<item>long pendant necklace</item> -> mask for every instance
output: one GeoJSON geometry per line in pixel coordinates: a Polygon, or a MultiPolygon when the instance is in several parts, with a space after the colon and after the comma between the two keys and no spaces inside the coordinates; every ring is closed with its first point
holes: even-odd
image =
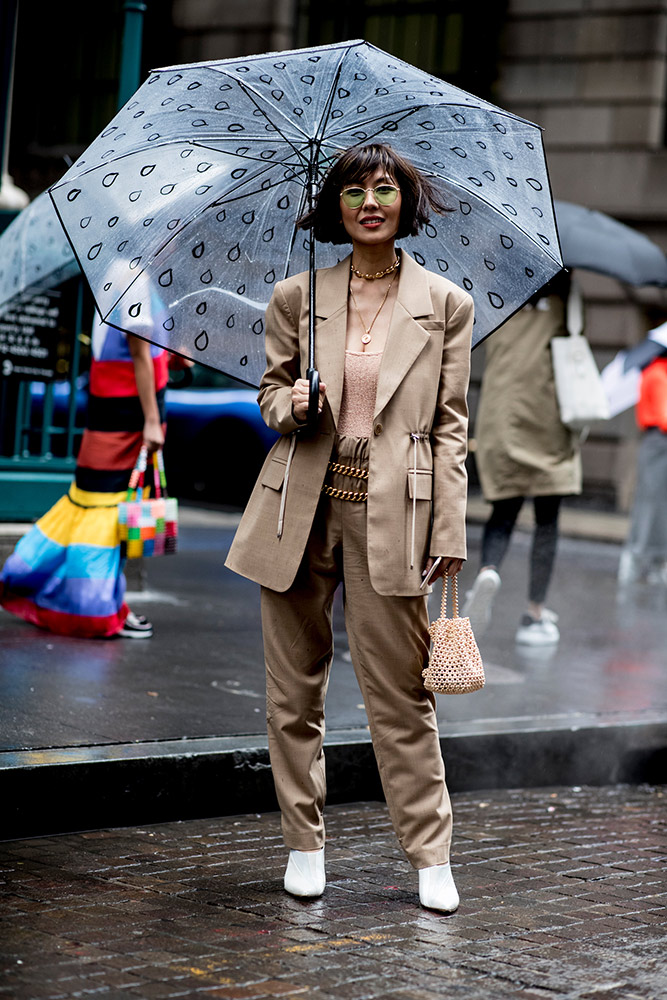
{"type": "Polygon", "coordinates": [[[349,292],[363,328],[365,332],[360,339],[365,348],[371,342],[372,338],[371,331],[386,301],[396,278],[396,271],[395,271],[385,293],[381,303],[374,316],[370,326],[366,327],[364,320],[359,308],[353,291],[351,285],[349,287],[349,292]]]}

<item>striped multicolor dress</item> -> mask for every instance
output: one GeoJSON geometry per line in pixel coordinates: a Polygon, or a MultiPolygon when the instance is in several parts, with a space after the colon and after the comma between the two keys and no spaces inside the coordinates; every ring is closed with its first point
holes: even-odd
{"type": "MultiPolygon", "coordinates": [[[[74,479],[69,491],[22,538],[6,562],[0,577],[0,602],[5,609],[30,622],[58,634],[85,637],[109,637],[120,631],[129,610],[124,600],[125,584],[118,535],[118,503],[125,498],[129,477],[142,445],[144,418],[137,391],[133,364],[125,335],[110,326],[94,330],[88,412],[74,479]]],[[[158,404],[163,426],[165,417],[165,389],[168,376],[166,351],[151,346],[158,404]]]]}

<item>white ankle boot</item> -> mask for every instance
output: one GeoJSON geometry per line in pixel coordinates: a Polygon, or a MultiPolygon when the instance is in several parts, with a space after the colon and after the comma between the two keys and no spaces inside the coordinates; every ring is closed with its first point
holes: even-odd
{"type": "Polygon", "coordinates": [[[284,878],[284,889],[292,895],[300,897],[316,897],[322,895],[326,884],[324,860],[324,847],[320,851],[306,852],[295,850],[290,850],[288,863],[284,878]]]}
{"type": "Polygon", "coordinates": [[[459,907],[459,895],[454,884],[450,864],[432,866],[419,870],[419,895],[421,905],[427,908],[449,913],[453,912],[459,907]]]}

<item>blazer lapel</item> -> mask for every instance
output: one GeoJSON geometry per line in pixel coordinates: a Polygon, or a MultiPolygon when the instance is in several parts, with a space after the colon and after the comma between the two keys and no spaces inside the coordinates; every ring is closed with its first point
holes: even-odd
{"type": "Polygon", "coordinates": [[[431,315],[433,310],[428,281],[425,271],[403,250],[398,291],[380,369],[375,409],[375,416],[384,408],[395,391],[430,339],[429,334],[413,317],[431,315]]]}
{"type": "Polygon", "coordinates": [[[326,396],[332,412],[335,424],[338,420],[342,397],[344,374],[349,268],[350,255],[334,267],[317,272],[316,287],[316,310],[315,365],[320,375],[320,380],[326,384],[326,396]]]}
{"type": "MultiPolygon", "coordinates": [[[[416,321],[415,316],[432,316],[433,309],[427,274],[406,252],[402,252],[398,291],[380,369],[375,414],[383,409],[429,340],[430,334],[416,321]]],[[[317,272],[316,295],[315,365],[327,389],[326,396],[336,425],[339,417],[344,376],[350,255],[334,266],[317,272]]]]}

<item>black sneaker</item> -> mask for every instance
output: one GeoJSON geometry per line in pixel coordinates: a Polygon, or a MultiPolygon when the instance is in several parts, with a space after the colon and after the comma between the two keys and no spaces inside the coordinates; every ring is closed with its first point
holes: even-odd
{"type": "Polygon", "coordinates": [[[138,639],[143,639],[152,637],[153,633],[153,628],[151,623],[142,615],[138,615],[130,610],[118,635],[124,637],[138,639]]]}

